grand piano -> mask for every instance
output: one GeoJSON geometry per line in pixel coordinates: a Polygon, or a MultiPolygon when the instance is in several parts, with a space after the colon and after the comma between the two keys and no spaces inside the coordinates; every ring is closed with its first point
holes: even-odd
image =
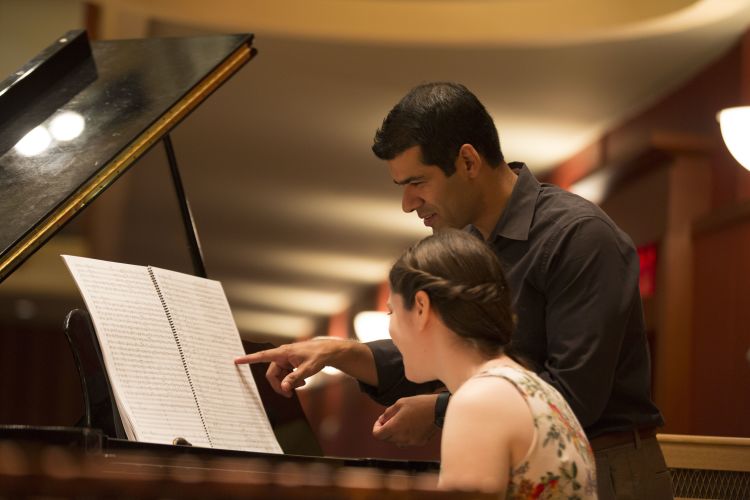
{"type": "MultiPolygon", "coordinates": [[[[299,498],[482,498],[477,493],[435,492],[437,462],[324,457],[296,397],[290,400],[276,395],[265,380],[262,365],[252,369],[275,434],[285,454],[279,456],[169,444],[140,443],[126,440],[86,309],[69,307],[65,301],[41,312],[6,290],[16,290],[27,265],[50,247],[54,253],[83,231],[107,227],[108,215],[91,215],[103,194],[115,190],[119,179],[138,169],[139,158],[163,147],[163,168],[169,180],[186,255],[173,258],[198,276],[207,276],[195,225],[180,176],[170,131],[256,55],[251,34],[198,37],[90,42],[83,31],[68,32],[0,84],[0,332],[3,373],[0,437],[0,497],[258,497],[299,498]],[[49,379],[58,377],[60,363],[77,371],[79,387],[71,405],[83,407],[79,417],[58,425],[24,420],[23,405],[55,405],[57,392],[49,379]],[[38,332],[8,320],[14,314],[20,318],[34,314],[59,316],[60,329],[51,337],[36,341],[38,332]],[[48,360],[41,366],[32,367],[36,359],[48,360]],[[21,421],[8,421],[16,414],[21,421]]],[[[248,352],[265,347],[262,343],[244,342],[248,352]]],[[[159,256],[167,262],[152,262],[168,268],[173,256],[159,256]]],[[[164,234],[176,234],[171,227],[164,234]]]]}

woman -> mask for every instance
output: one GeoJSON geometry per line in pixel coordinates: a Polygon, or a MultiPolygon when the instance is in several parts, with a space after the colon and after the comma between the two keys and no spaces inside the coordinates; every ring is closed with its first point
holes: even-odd
{"type": "Polygon", "coordinates": [[[447,410],[442,436],[440,488],[499,492],[510,498],[596,498],[594,458],[582,428],[564,399],[554,388],[526,369],[511,355],[510,344],[514,321],[508,288],[497,257],[482,241],[463,231],[450,230],[437,233],[417,243],[396,262],[390,272],[390,334],[403,356],[407,379],[417,382],[440,379],[453,395],[447,410]]]}

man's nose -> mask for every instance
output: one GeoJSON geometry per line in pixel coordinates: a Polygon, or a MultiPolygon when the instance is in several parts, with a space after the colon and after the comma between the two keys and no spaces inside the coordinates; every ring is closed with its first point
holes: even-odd
{"type": "Polygon", "coordinates": [[[413,194],[409,188],[409,186],[407,186],[404,191],[402,199],[402,209],[405,213],[409,213],[417,209],[421,204],[421,199],[413,194]]]}

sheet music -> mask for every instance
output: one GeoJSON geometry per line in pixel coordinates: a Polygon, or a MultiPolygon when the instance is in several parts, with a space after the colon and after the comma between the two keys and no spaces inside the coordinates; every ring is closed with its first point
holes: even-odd
{"type": "Polygon", "coordinates": [[[198,446],[209,446],[207,434],[202,424],[170,326],[147,269],[143,267],[72,256],[63,256],[82,294],[93,321],[114,395],[129,439],[156,443],[171,444],[174,438],[179,436],[198,446]]]}
{"type": "Polygon", "coordinates": [[[219,282],[151,267],[172,317],[187,364],[188,370],[213,447],[273,453],[282,453],[269,422],[248,365],[238,366],[232,362],[235,357],[245,353],[225,295],[219,282]]]}

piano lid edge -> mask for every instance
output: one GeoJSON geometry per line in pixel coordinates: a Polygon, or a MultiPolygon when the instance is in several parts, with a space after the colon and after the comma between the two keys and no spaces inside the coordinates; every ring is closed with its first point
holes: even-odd
{"type": "Polygon", "coordinates": [[[252,36],[248,35],[241,45],[192,89],[172,106],[158,119],[140,134],[133,141],[72,194],[30,231],[9,247],[0,259],[0,284],[41,246],[118,178],[139,158],[226,81],[255,56],[257,51],[252,45],[252,36]]]}

